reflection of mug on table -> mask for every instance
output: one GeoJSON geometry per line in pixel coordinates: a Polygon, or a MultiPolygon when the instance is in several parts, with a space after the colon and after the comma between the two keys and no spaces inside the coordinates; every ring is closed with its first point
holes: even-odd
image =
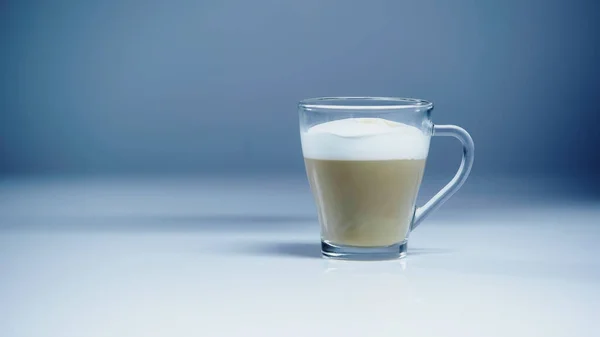
{"type": "Polygon", "coordinates": [[[434,105],[426,101],[414,99],[365,97],[367,98],[322,98],[303,100],[299,106],[301,139],[307,174],[316,203],[321,228],[322,252],[327,257],[355,259],[376,259],[402,257],[406,254],[406,244],[409,232],[413,229],[432,211],[444,202],[464,183],[472,166],[474,145],[468,133],[460,127],[449,125],[433,125],[429,116],[434,105]],[[455,177],[423,207],[416,208],[415,203],[422,177],[432,135],[451,136],[458,138],[463,144],[463,160],[455,177]]]}
{"type": "Polygon", "coordinates": [[[358,276],[362,275],[366,276],[381,275],[392,275],[405,277],[407,268],[407,259],[400,259],[381,261],[372,261],[375,263],[356,263],[353,261],[349,261],[334,259],[323,259],[324,266],[323,273],[325,275],[330,275],[332,274],[346,276],[358,276]]]}

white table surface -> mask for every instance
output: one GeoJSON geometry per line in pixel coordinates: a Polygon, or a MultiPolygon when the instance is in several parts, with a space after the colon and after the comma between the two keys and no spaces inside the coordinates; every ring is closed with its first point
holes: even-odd
{"type": "Polygon", "coordinates": [[[533,198],[550,193],[547,187],[525,188],[523,183],[512,189],[502,182],[475,180],[411,235],[407,259],[375,262],[356,262],[329,260],[320,258],[318,225],[305,179],[261,178],[177,179],[103,179],[5,180],[0,183],[0,336],[326,336],[600,336],[600,204],[596,198],[533,198]]]}

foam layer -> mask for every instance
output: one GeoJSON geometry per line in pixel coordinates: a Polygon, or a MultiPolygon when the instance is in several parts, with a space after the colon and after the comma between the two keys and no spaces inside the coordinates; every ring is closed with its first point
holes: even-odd
{"type": "Polygon", "coordinates": [[[301,132],[301,138],[304,157],[314,159],[345,160],[382,160],[405,159],[425,159],[428,153],[430,137],[417,128],[412,126],[379,118],[349,118],[323,123],[312,127],[305,132],[301,132]]]}

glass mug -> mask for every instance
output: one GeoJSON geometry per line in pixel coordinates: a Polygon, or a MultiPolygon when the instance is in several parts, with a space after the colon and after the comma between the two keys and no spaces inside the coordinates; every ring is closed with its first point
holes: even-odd
{"type": "Polygon", "coordinates": [[[378,97],[326,97],[302,100],[299,104],[300,131],[302,148],[308,179],[316,204],[321,231],[322,254],[327,257],[345,259],[388,259],[406,256],[408,236],[425,218],[453,195],[465,181],[471,169],[474,158],[474,143],[467,131],[455,125],[433,125],[430,116],[434,104],[421,99],[378,97]],[[463,156],[461,164],[453,179],[423,206],[417,208],[415,203],[425,166],[431,136],[453,136],[463,144],[463,156]]]}

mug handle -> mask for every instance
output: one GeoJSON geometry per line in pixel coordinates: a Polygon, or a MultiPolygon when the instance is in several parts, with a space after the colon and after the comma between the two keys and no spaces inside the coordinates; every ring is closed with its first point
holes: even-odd
{"type": "Polygon", "coordinates": [[[463,153],[461,165],[452,180],[447,184],[423,206],[416,209],[414,219],[410,230],[413,230],[431,213],[438,208],[452,196],[463,184],[466,180],[471,170],[474,159],[474,143],[471,137],[467,131],[460,127],[455,125],[433,125],[433,136],[449,136],[457,138],[463,144],[463,153]]]}

